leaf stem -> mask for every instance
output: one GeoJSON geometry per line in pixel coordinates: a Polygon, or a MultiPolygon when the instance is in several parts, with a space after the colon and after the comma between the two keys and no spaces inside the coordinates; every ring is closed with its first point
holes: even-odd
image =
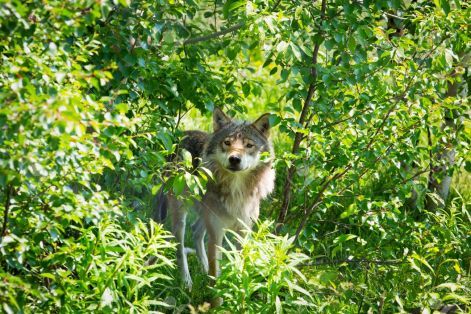
{"type": "Polygon", "coordinates": [[[2,236],[3,238],[6,234],[7,233],[8,221],[9,210],[11,205],[11,196],[13,193],[13,188],[11,185],[7,185],[5,189],[6,199],[5,198],[4,213],[2,231],[2,236]]]}

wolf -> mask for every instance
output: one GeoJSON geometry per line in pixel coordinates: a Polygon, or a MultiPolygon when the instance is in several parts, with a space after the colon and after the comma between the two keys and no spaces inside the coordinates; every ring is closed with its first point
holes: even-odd
{"type": "MultiPolygon", "coordinates": [[[[198,167],[201,163],[213,173],[212,178],[208,181],[205,194],[199,200],[194,202],[192,207],[198,213],[197,218],[192,227],[193,239],[196,253],[202,265],[204,271],[214,278],[219,275],[220,250],[226,230],[232,230],[239,233],[252,226],[253,222],[258,219],[261,200],[267,197],[274,190],[275,174],[273,166],[274,153],[269,131],[270,131],[269,114],[264,114],[253,122],[241,121],[235,121],[218,108],[213,111],[213,134],[200,131],[186,131],[180,144],[181,148],[185,149],[191,153],[194,167],[198,167]],[[205,249],[205,234],[208,234],[208,255],[205,249]]],[[[183,202],[179,201],[171,192],[166,194],[163,189],[159,193],[157,199],[157,207],[154,213],[155,219],[162,220],[168,211],[172,217],[172,231],[178,243],[177,258],[183,280],[187,287],[191,289],[192,282],[188,267],[187,255],[191,250],[184,245],[186,218],[188,210],[183,202]]]]}

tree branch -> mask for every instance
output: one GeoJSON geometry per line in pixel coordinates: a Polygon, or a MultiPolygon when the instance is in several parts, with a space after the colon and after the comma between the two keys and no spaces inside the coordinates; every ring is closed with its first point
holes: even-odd
{"type": "Polygon", "coordinates": [[[338,260],[340,259],[334,260],[329,260],[325,258],[317,258],[319,259],[314,259],[313,261],[300,265],[304,267],[313,266],[317,266],[348,263],[351,264],[361,264],[365,263],[365,264],[388,265],[397,265],[406,263],[405,261],[397,260],[382,260],[360,259],[352,259],[338,260]]]}
{"type": "Polygon", "coordinates": [[[224,30],[218,31],[211,34],[193,38],[190,38],[184,41],[179,45],[189,45],[213,39],[227,34],[238,30],[244,26],[246,22],[241,22],[228,28],[224,30]]]}
{"type": "MultiPolygon", "coordinates": [[[[316,66],[318,62],[318,55],[321,43],[318,41],[314,45],[311,69],[311,76],[312,80],[309,86],[308,93],[304,102],[299,120],[299,124],[304,126],[310,122],[311,117],[307,118],[308,111],[313,96],[316,90],[317,72],[316,66]]],[[[278,225],[277,229],[279,229],[284,222],[287,214],[290,202],[291,196],[292,179],[296,170],[296,166],[293,165],[288,169],[283,193],[283,201],[277,221],[278,225]]],[[[292,150],[293,155],[299,152],[301,142],[303,138],[303,134],[300,132],[296,132],[292,150]]],[[[326,6],[327,0],[322,0],[320,16],[321,21],[325,18],[326,6]]],[[[323,33],[319,28],[319,34],[323,33]]]]}
{"type": "MultiPolygon", "coordinates": [[[[351,170],[356,163],[361,159],[361,155],[358,155],[353,162],[349,163],[342,172],[336,174],[329,178],[321,188],[317,194],[315,200],[313,201],[311,206],[306,213],[296,231],[295,238],[296,239],[298,238],[300,233],[303,229],[310,216],[315,209],[322,203],[323,195],[329,184],[335,180],[342,178],[347,172],[351,170]]],[[[412,84],[413,78],[411,78],[405,88],[403,92],[397,97],[395,97],[396,101],[388,110],[382,119],[380,126],[376,129],[374,133],[370,138],[365,148],[365,152],[369,150],[374,142],[377,136],[382,130],[386,124],[387,120],[396,107],[399,101],[403,100],[411,84],[412,84]]],[[[375,162],[377,162],[377,158],[375,162]]],[[[364,175],[365,171],[362,175],[364,175]]]]}
{"type": "Polygon", "coordinates": [[[5,198],[4,213],[2,231],[2,237],[4,237],[6,235],[7,231],[8,224],[7,224],[10,206],[11,204],[11,196],[13,193],[13,188],[9,185],[7,185],[5,189],[6,199],[5,198]]]}
{"type": "Polygon", "coordinates": [[[401,183],[400,185],[404,184],[409,181],[413,180],[419,176],[430,171],[429,168],[431,167],[427,166],[426,168],[417,172],[413,175],[409,177],[404,179],[401,183]]]}
{"type": "MultiPolygon", "coordinates": [[[[245,26],[246,22],[241,22],[224,30],[222,30],[215,32],[214,33],[202,36],[188,39],[179,44],[180,45],[187,45],[196,44],[200,42],[207,41],[218,37],[223,36],[229,33],[234,32],[245,26]]],[[[278,6],[282,0],[278,0],[273,6],[270,10],[270,11],[274,11],[278,6]]],[[[216,15],[214,12],[214,16],[216,17],[216,15]]],[[[215,26],[216,28],[216,24],[215,22],[215,26]]]]}

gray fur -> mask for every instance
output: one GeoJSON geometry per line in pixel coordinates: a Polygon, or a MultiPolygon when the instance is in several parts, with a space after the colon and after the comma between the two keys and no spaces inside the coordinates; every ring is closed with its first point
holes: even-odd
{"type": "Polygon", "coordinates": [[[261,152],[271,152],[272,149],[271,144],[266,135],[260,131],[252,124],[245,121],[231,121],[223,127],[218,131],[214,133],[210,136],[208,140],[208,144],[205,150],[205,155],[210,156],[215,153],[217,146],[220,145],[225,138],[234,134],[239,133],[243,134],[243,136],[246,136],[253,140],[260,149],[261,152]]]}
{"type": "Polygon", "coordinates": [[[192,156],[192,163],[195,170],[199,165],[204,153],[204,147],[209,137],[209,134],[202,131],[194,130],[192,131],[188,131],[184,132],[184,137],[181,142],[181,147],[189,152],[192,156]]]}
{"type": "Polygon", "coordinates": [[[168,200],[166,195],[164,191],[164,187],[162,186],[153,200],[153,207],[154,209],[152,214],[152,218],[154,221],[162,223],[165,219],[167,217],[168,207],[168,200]]]}

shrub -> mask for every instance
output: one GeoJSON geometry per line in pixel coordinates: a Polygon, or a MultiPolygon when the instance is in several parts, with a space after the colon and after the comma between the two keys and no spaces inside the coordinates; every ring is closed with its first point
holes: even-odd
{"type": "Polygon", "coordinates": [[[107,312],[111,310],[128,309],[132,312],[147,311],[152,308],[165,306],[162,288],[171,280],[170,272],[174,262],[168,257],[173,255],[173,243],[166,241],[169,236],[159,225],[152,223],[147,225],[140,221],[135,222],[129,229],[116,222],[117,214],[104,214],[96,225],[79,227],[73,226],[75,236],[64,237],[57,235],[57,241],[47,243],[42,240],[37,243],[31,238],[8,235],[3,238],[0,247],[6,266],[1,266],[0,275],[3,279],[0,283],[0,288],[3,292],[0,298],[3,308],[7,313],[36,311],[49,312],[58,309],[67,312],[107,312]],[[156,261],[152,264],[146,264],[152,256],[156,261]]]}
{"type": "Polygon", "coordinates": [[[242,313],[278,313],[306,309],[313,305],[311,296],[307,289],[308,284],[305,277],[298,268],[309,257],[293,250],[293,239],[288,236],[277,236],[270,233],[271,222],[259,223],[257,231],[248,232],[243,236],[234,233],[235,242],[241,247],[239,251],[234,244],[229,242],[230,249],[223,249],[223,254],[227,259],[222,268],[221,275],[217,280],[216,286],[217,294],[224,299],[222,306],[217,310],[242,313]]]}

